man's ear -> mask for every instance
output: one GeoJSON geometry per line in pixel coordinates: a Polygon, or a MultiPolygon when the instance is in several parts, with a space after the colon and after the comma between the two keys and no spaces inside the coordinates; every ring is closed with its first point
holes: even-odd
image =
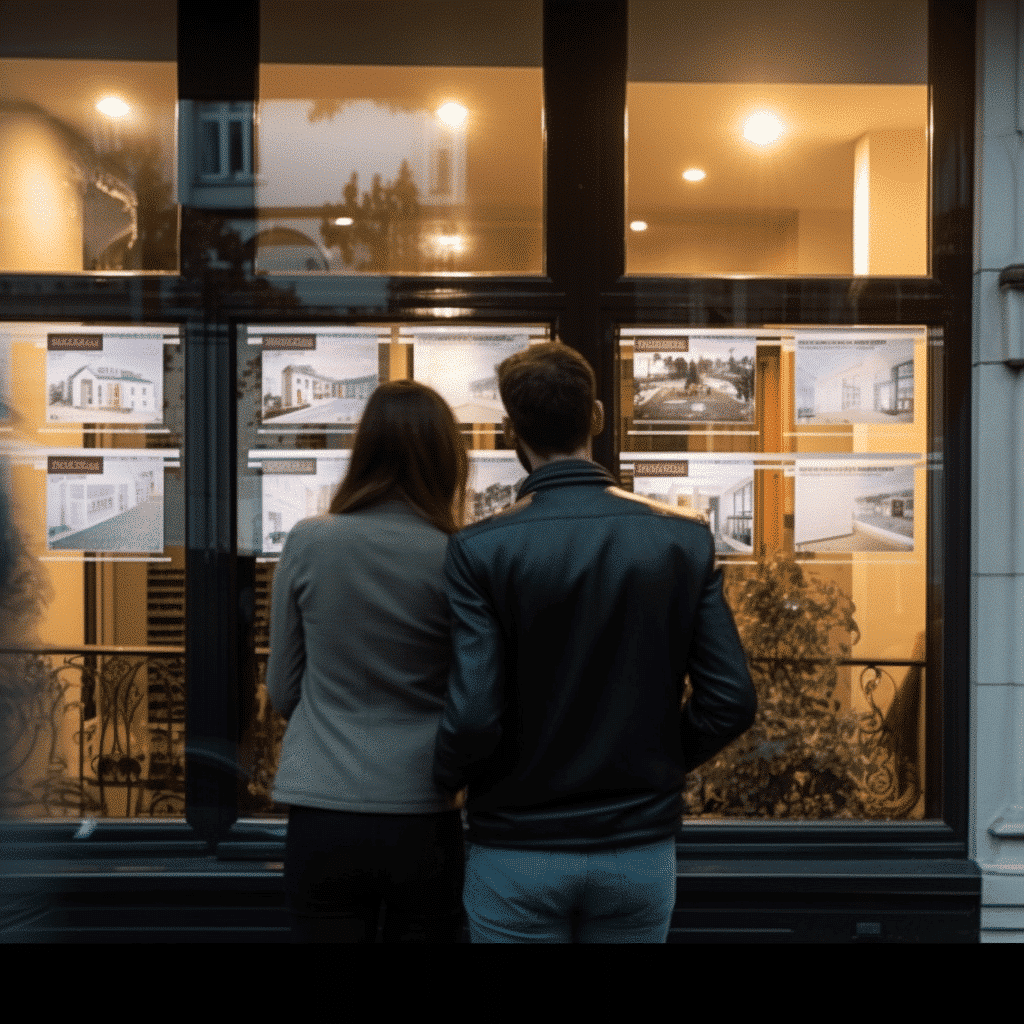
{"type": "Polygon", "coordinates": [[[605,425],[603,403],[599,400],[595,400],[592,413],[591,432],[591,436],[598,436],[603,430],[605,425]]]}
{"type": "Polygon", "coordinates": [[[509,417],[505,416],[502,421],[503,434],[506,446],[511,450],[515,449],[517,439],[513,425],[509,417]]]}

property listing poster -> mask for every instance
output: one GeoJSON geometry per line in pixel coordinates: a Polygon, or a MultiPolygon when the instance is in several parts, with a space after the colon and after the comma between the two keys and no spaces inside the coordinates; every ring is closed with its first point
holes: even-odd
{"type": "Polygon", "coordinates": [[[251,452],[250,465],[260,467],[262,471],[261,548],[263,554],[272,555],[282,551],[289,531],[301,520],[326,513],[336,490],[348,469],[348,453],[332,453],[328,456],[307,456],[303,453],[289,453],[283,458],[280,452],[251,452]]]}
{"type": "Polygon", "coordinates": [[[249,343],[261,346],[261,420],[264,426],[303,426],[357,425],[368,399],[379,383],[380,343],[389,336],[379,328],[359,328],[303,330],[251,327],[248,333],[249,343]]]}
{"type": "Polygon", "coordinates": [[[796,420],[797,424],[913,424],[918,397],[915,393],[915,336],[911,333],[846,331],[833,329],[827,333],[798,332],[795,344],[795,383],[796,420]]]}
{"type": "Polygon", "coordinates": [[[876,457],[872,458],[822,459],[800,459],[795,472],[794,542],[797,552],[913,552],[915,545],[915,471],[917,460],[913,457],[888,459],[876,457]]]}
{"type": "Polygon", "coordinates": [[[459,423],[500,423],[505,415],[499,395],[496,368],[503,360],[528,346],[531,338],[530,329],[480,330],[439,328],[403,331],[403,340],[413,342],[412,378],[433,388],[449,403],[459,423]]]}
{"type": "Polygon", "coordinates": [[[155,553],[164,551],[164,458],[149,454],[97,453],[90,451],[46,455],[46,482],[47,548],[52,551],[62,550],[119,553],[155,553]]]}
{"type": "Polygon", "coordinates": [[[684,427],[688,424],[723,423],[753,424],[754,420],[754,387],[756,363],[756,337],[752,335],[647,334],[623,335],[622,344],[632,346],[633,397],[632,414],[634,421],[684,427]]]}
{"type": "Polygon", "coordinates": [[[157,424],[163,423],[164,345],[178,342],[178,336],[163,329],[70,328],[66,329],[51,328],[45,335],[46,359],[46,419],[48,423],[157,424]]]}
{"type": "Polygon", "coordinates": [[[518,490],[528,475],[513,451],[472,451],[470,455],[469,475],[467,485],[467,522],[476,522],[503,510],[515,503],[518,490]]]}
{"type": "Polygon", "coordinates": [[[755,461],[742,458],[705,458],[687,453],[683,456],[658,459],[639,459],[621,464],[627,480],[631,472],[633,492],[673,507],[691,509],[706,516],[715,539],[716,551],[721,554],[749,553],[753,551],[754,517],[753,489],[755,461]]]}

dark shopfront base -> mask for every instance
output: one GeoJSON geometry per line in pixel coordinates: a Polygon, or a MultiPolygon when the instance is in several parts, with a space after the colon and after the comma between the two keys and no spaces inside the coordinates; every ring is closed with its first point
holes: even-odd
{"type": "MultiPolygon", "coordinates": [[[[142,942],[285,942],[289,940],[282,881],[283,844],[268,837],[222,843],[214,857],[197,841],[168,842],[154,829],[148,838],[135,827],[129,839],[133,857],[125,857],[127,841],[108,828],[65,848],[66,858],[55,859],[53,844],[37,845],[25,834],[5,848],[8,888],[38,910],[18,927],[0,934],[1,942],[137,943],[142,942]]],[[[676,903],[668,943],[814,943],[877,942],[978,943],[980,924],[981,876],[976,865],[965,859],[776,859],[768,855],[747,858],[679,858],[676,903]]]]}

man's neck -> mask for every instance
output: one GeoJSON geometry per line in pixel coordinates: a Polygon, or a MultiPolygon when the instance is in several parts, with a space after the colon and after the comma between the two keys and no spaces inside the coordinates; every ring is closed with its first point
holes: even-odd
{"type": "Polygon", "coordinates": [[[540,456],[528,449],[526,453],[532,467],[531,471],[536,471],[542,467],[556,462],[572,460],[581,460],[592,461],[592,449],[589,443],[570,453],[555,453],[545,456],[540,456]]]}

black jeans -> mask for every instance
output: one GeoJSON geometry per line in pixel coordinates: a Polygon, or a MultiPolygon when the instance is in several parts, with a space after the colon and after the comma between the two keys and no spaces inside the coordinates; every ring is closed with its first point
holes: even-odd
{"type": "Polygon", "coordinates": [[[293,942],[374,943],[382,903],[385,907],[383,937],[384,942],[452,943],[460,940],[463,928],[464,837],[459,811],[404,815],[357,813],[292,806],[289,811],[284,876],[293,942]]]}

